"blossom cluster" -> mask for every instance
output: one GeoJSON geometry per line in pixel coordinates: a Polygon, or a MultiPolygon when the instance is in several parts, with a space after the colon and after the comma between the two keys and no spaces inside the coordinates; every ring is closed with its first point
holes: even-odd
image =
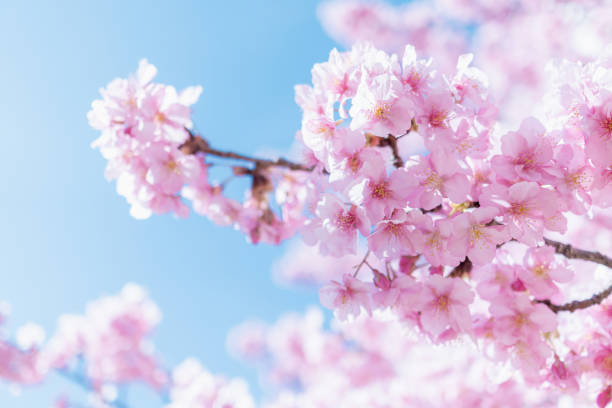
{"type": "MultiPolygon", "coordinates": [[[[408,46],[403,56],[390,55],[360,44],[345,54],[332,52],[329,62],[314,66],[312,86],[297,87],[298,100],[304,111],[301,139],[329,174],[330,186],[314,208],[314,217],[307,221],[302,232],[307,243],[318,244],[322,254],[343,255],[355,253],[361,235],[369,247],[360,266],[320,289],[321,304],[333,309],[340,319],[387,308],[435,342],[445,342],[463,333],[482,344],[492,346],[497,359],[509,359],[527,382],[536,385],[548,381],[569,389],[578,390],[578,379],[569,373],[559,354],[566,355],[568,365],[575,355],[592,358],[593,354],[561,340],[559,346],[549,339],[560,329],[554,302],[568,301],[560,286],[573,280],[572,268],[555,257],[556,247],[543,245],[546,233],[566,237],[568,220],[599,212],[608,218],[612,138],[608,101],[610,66],[605,58],[587,65],[564,63],[559,66],[551,99],[556,95],[562,114],[544,123],[533,117],[525,118],[516,129],[504,133],[495,128],[495,109],[486,91],[486,79],[481,72],[469,66],[470,57],[461,56],[455,76],[445,78],[432,69],[430,62],[415,59],[414,49],[408,46]],[[427,153],[405,158],[396,140],[406,138],[422,138],[427,153]],[[364,263],[370,271],[365,276],[359,272],[364,263]],[[367,262],[371,255],[383,267],[367,262]],[[458,278],[469,273],[469,284],[458,278]]],[[[601,369],[581,367],[580,372],[607,382],[607,375],[601,369]]]]}
{"type": "MultiPolygon", "coordinates": [[[[277,243],[299,233],[308,247],[298,246],[277,267],[278,278],[325,285],[319,291],[321,304],[333,310],[338,320],[365,336],[379,330],[359,323],[385,312],[394,323],[378,323],[386,330],[395,325],[429,342],[469,341],[491,360],[513,367],[522,386],[552,388],[560,392],[584,394],[603,407],[612,399],[612,329],[607,298],[612,289],[602,270],[612,267],[611,259],[600,254],[612,252],[612,54],[596,44],[594,52],[568,40],[587,27],[588,35],[610,38],[606,26],[608,4],[546,1],[536,6],[527,1],[471,2],[440,0],[433,6],[415,2],[399,10],[379,3],[331,2],[320,10],[329,30],[349,42],[366,37],[376,43],[359,42],[346,52],[332,50],[327,61],[313,65],[311,84],[295,86],[296,102],[304,113],[296,140],[302,152],[299,162],[260,159],[217,149],[193,130],[190,107],[201,93],[197,86],[178,93],[170,86],[154,83],[155,68],[143,60],[135,77],[111,81],[89,114],[90,124],[103,133],[94,144],[108,160],[107,177],[114,178],[138,218],[167,211],[186,216],[188,200],[195,211],[220,224],[240,229],[251,242],[277,243]],[[212,181],[211,166],[228,159],[231,178],[246,177],[251,181],[242,201],[229,197],[224,182],[212,181]],[[472,38],[453,35],[456,28],[443,28],[436,6],[453,19],[474,25],[472,38]],[[473,55],[459,52],[477,47],[476,60],[492,77],[472,65],[473,55]],[[547,30],[569,36],[557,44],[547,30]],[[544,63],[552,56],[581,60],[544,63]],[[417,57],[422,53],[435,56],[441,63],[417,57]]],[[[306,394],[284,393],[275,406],[313,406],[331,394],[345,397],[347,388],[355,398],[345,405],[375,405],[367,399],[377,394],[394,395],[390,388],[403,381],[395,358],[381,358],[385,346],[365,352],[346,347],[344,336],[319,333],[316,318],[313,330],[308,323],[285,323],[297,327],[268,334],[262,327],[243,332],[245,353],[271,363],[271,378],[278,383],[300,383],[306,394]],[[378,384],[363,395],[353,389],[370,382],[378,384]],[[367,373],[356,370],[355,365],[368,367],[367,373]]],[[[239,395],[240,404],[252,404],[240,384],[214,378],[193,362],[174,373],[173,395],[186,405],[225,394],[239,395]],[[207,383],[208,392],[193,391],[193,384],[207,383]]],[[[516,393],[515,383],[504,383],[492,396],[516,393]]],[[[142,379],[155,387],[170,380],[162,374],[142,379]]],[[[396,401],[417,401],[400,393],[396,401]]]]}
{"type": "MultiPolygon", "coordinates": [[[[544,245],[545,235],[567,237],[568,221],[604,211],[612,205],[610,194],[612,182],[612,67],[605,56],[589,64],[562,62],[551,69],[552,86],[546,103],[549,113],[543,118],[528,117],[506,132],[498,122],[498,108],[488,90],[488,80],[482,71],[471,66],[472,55],[460,55],[455,71],[449,75],[437,70],[432,60],[419,59],[413,46],[406,46],[401,55],[386,53],[365,42],[346,52],[331,51],[329,61],[314,65],[312,85],[296,85],[296,101],[303,111],[302,127],[297,137],[303,148],[303,164],[252,159],[254,168],[233,166],[234,176],[251,176],[252,184],[242,204],[224,195],[222,185],[208,182],[207,160],[213,157],[245,158],[220,152],[190,130],[189,105],[200,91],[190,88],[177,96],[173,88],[149,82],[155,69],[144,61],[136,78],[113,81],[103,93],[104,100],[95,102],[89,120],[104,132],[96,144],[110,160],[108,171],[117,170],[121,192],[129,179],[130,191],[149,191],[153,194],[126,194],[133,207],[165,211],[155,206],[159,197],[170,197],[174,210],[185,207],[181,199],[192,200],[194,209],[221,224],[233,225],[245,232],[251,241],[277,242],[299,231],[307,244],[316,246],[321,254],[336,257],[356,256],[364,244],[368,248],[355,270],[347,270],[320,290],[321,304],[333,309],[341,320],[388,308],[407,326],[415,328],[435,342],[444,342],[464,335],[492,347],[499,359],[510,359],[528,383],[537,384],[548,381],[578,390],[576,378],[551,379],[561,364],[566,371],[576,347],[554,345],[549,338],[560,329],[555,307],[572,297],[562,286],[573,279],[572,267],[555,258],[556,247],[544,245]],[[279,210],[269,202],[273,191],[279,210]],[[470,275],[469,283],[459,278],[470,275]]],[[[587,370],[600,379],[608,377],[600,369],[587,370]]]]}
{"type": "Polygon", "coordinates": [[[269,408],[310,407],[435,407],[490,407],[494,406],[515,407],[556,407],[560,401],[577,404],[588,404],[584,395],[565,396],[559,389],[532,389],[507,366],[482,357],[479,350],[470,343],[458,343],[437,347],[433,347],[405,329],[401,322],[387,312],[378,312],[371,316],[363,315],[351,322],[332,321],[332,331],[323,330],[324,321],[321,310],[312,308],[303,315],[287,314],[272,326],[256,322],[248,322],[234,329],[229,338],[230,349],[240,357],[259,366],[263,382],[276,391],[272,399],[261,406],[269,408]]]}
{"type": "Polygon", "coordinates": [[[197,102],[202,88],[196,85],[177,93],[174,87],[152,82],[157,72],[154,66],[142,59],[135,76],[125,79],[115,79],[100,91],[103,99],[94,101],[87,117],[92,127],[101,131],[101,135],[93,144],[108,161],[106,176],[109,180],[117,179],[117,192],[126,198],[131,207],[130,213],[136,218],[148,218],[151,214],[172,213],[184,218],[190,212],[184,201],[191,201],[194,211],[208,217],[219,225],[232,226],[244,232],[252,242],[278,243],[295,233],[303,219],[302,213],[303,199],[308,193],[306,182],[299,172],[280,172],[266,166],[259,166],[253,170],[239,165],[232,168],[233,176],[252,176],[252,185],[242,202],[224,195],[224,183],[208,181],[208,169],[211,164],[205,161],[206,142],[200,138],[201,145],[194,144],[190,106],[197,102]],[[267,196],[275,188],[276,202],[283,210],[279,216],[273,210],[267,196]]]}
{"type": "MultiPolygon", "coordinates": [[[[173,369],[171,374],[163,366],[149,337],[161,320],[161,312],[142,287],[129,283],[116,295],[103,297],[88,304],[84,315],[61,315],[55,333],[45,342],[43,328],[34,324],[28,324],[19,328],[16,334],[16,344],[6,336],[0,342],[0,379],[18,386],[33,386],[44,381],[54,372],[82,387],[89,393],[87,404],[93,408],[118,408],[128,406],[119,397],[119,389],[138,383],[145,385],[159,395],[161,404],[166,408],[253,408],[254,404],[245,381],[237,379],[231,380],[211,374],[196,359],[188,358],[173,369]]],[[[84,406],[61,394],[53,407],[60,408],[80,407],[84,406]]]]}
{"type": "Polygon", "coordinates": [[[420,54],[433,57],[444,72],[451,72],[459,54],[474,52],[476,64],[486,72],[491,82],[491,90],[500,105],[503,119],[516,120],[533,112],[534,107],[524,103],[526,99],[535,102],[544,94],[547,75],[545,67],[551,58],[566,58],[592,61],[610,41],[612,35],[608,23],[612,10],[612,5],[608,1],[552,0],[533,1],[525,0],[468,1],[462,0],[446,0],[416,1],[397,6],[381,1],[355,0],[332,0],[321,3],[319,16],[323,26],[332,38],[346,45],[351,45],[360,41],[372,41],[378,48],[398,53],[406,43],[412,43],[420,54]]]}

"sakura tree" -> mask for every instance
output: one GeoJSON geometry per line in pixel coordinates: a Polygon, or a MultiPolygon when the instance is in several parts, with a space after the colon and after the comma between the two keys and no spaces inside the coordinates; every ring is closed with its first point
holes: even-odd
{"type": "MultiPolygon", "coordinates": [[[[256,364],[273,391],[260,405],[267,407],[378,407],[607,406],[612,397],[612,225],[612,59],[610,19],[612,4],[605,1],[436,0],[400,6],[358,1],[331,1],[320,6],[320,18],[331,36],[350,46],[346,51],[331,50],[328,60],[312,66],[312,83],[295,86],[295,101],[304,113],[291,159],[257,157],[232,151],[222,137],[197,131],[190,114],[202,91],[198,85],[181,90],[155,81],[157,69],[144,59],[132,77],[110,81],[88,114],[90,125],[102,133],[93,144],[108,161],[106,178],[114,181],[136,219],[167,213],[186,218],[191,210],[219,224],[241,231],[251,243],[277,244],[298,235],[273,272],[283,281],[318,287],[321,305],[335,312],[329,331],[320,310],[312,308],[303,315],[288,314],[273,325],[250,321],[232,331],[228,343],[235,354],[256,364]],[[241,198],[229,192],[228,185],[241,177],[250,184],[241,198]]],[[[21,348],[7,340],[0,344],[5,360],[0,376],[18,384],[38,383],[55,370],[91,391],[90,405],[124,407],[115,388],[138,380],[157,390],[165,407],[254,407],[245,382],[216,376],[191,359],[171,371],[144,341],[159,319],[159,311],[141,288],[130,285],[119,295],[94,302],[83,316],[62,318],[57,333],[46,343],[28,341],[38,337],[36,327],[23,328],[21,348]]],[[[60,398],[57,407],[79,406],[67,398],[60,398]]]]}

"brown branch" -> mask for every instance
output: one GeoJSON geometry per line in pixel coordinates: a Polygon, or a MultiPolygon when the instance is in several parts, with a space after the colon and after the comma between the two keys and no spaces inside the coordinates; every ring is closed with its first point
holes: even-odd
{"type": "Polygon", "coordinates": [[[454,278],[459,277],[459,278],[469,274],[471,272],[473,265],[471,261],[467,256],[460,264],[451,271],[447,277],[454,278]]]}
{"type": "Polygon", "coordinates": [[[442,210],[443,207],[442,204],[439,204],[439,205],[433,208],[428,210],[424,209],[420,209],[423,214],[430,213],[438,212],[438,211],[442,210]]]}
{"type": "Polygon", "coordinates": [[[547,299],[543,300],[536,300],[536,303],[540,303],[544,304],[549,307],[552,311],[556,313],[562,311],[566,311],[573,312],[577,310],[584,309],[602,303],[612,292],[612,285],[600,292],[595,294],[587,299],[581,300],[577,300],[560,305],[554,305],[551,301],[547,299]]]}
{"type": "Polygon", "coordinates": [[[598,252],[584,250],[572,247],[570,244],[566,244],[545,238],[544,239],[545,244],[555,248],[555,252],[570,259],[580,259],[600,264],[612,269],[612,259],[598,252]]]}
{"type": "MultiPolygon", "coordinates": [[[[598,252],[584,250],[572,247],[571,245],[544,238],[546,245],[553,247],[556,253],[564,256],[569,259],[577,259],[584,260],[600,264],[612,269],[612,259],[598,252]]],[[[572,312],[602,303],[612,292],[612,284],[604,290],[591,296],[590,298],[582,300],[576,300],[560,305],[553,304],[550,300],[546,299],[542,300],[537,300],[534,302],[546,305],[551,310],[556,313],[563,311],[567,311],[572,312]]]]}
{"type": "MultiPolygon", "coordinates": [[[[381,146],[385,145],[390,147],[393,155],[393,163],[396,168],[401,168],[404,163],[399,153],[398,142],[397,144],[398,138],[390,133],[386,138],[381,140],[381,146]]],[[[411,131],[409,130],[407,133],[411,131]]]]}
{"type": "Polygon", "coordinates": [[[218,157],[245,161],[253,163],[262,168],[275,166],[278,167],[284,167],[291,170],[308,171],[312,171],[314,167],[309,167],[302,164],[292,162],[283,158],[279,158],[275,160],[262,159],[231,152],[219,150],[212,147],[201,136],[194,134],[191,130],[187,129],[187,130],[191,138],[178,148],[186,154],[194,154],[199,152],[218,157]]]}

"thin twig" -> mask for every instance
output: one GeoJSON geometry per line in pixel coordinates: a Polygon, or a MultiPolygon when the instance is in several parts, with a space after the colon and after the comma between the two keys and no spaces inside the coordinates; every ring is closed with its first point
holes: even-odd
{"type": "Polygon", "coordinates": [[[367,263],[367,259],[369,256],[371,251],[369,249],[365,254],[363,259],[362,260],[356,267],[356,269],[354,273],[353,272],[353,277],[356,277],[359,271],[363,265],[367,263]]]}
{"type": "MultiPolygon", "coordinates": [[[[85,390],[90,392],[94,390],[87,378],[83,376],[76,373],[72,373],[66,370],[59,369],[54,371],[64,378],[75,384],[79,386],[85,390]]],[[[130,408],[127,404],[118,399],[112,402],[108,401],[104,401],[108,405],[117,408],[130,408]]]]}
{"type": "Polygon", "coordinates": [[[556,313],[562,311],[566,311],[573,312],[577,310],[584,309],[602,303],[612,292],[612,284],[611,286],[587,299],[581,300],[577,300],[560,305],[554,305],[551,301],[547,299],[543,300],[536,300],[536,302],[544,304],[549,307],[552,311],[556,313]]]}

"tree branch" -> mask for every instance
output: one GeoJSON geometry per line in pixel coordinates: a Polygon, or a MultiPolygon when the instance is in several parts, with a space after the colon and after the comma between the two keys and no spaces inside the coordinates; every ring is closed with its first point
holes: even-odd
{"type": "Polygon", "coordinates": [[[460,278],[464,276],[464,275],[468,275],[471,272],[473,265],[471,261],[467,256],[460,264],[451,271],[447,277],[454,278],[460,278]]]}
{"type": "Polygon", "coordinates": [[[261,168],[274,166],[287,168],[291,170],[306,171],[312,171],[314,167],[310,167],[281,158],[274,160],[262,159],[227,151],[223,151],[213,148],[201,136],[194,134],[191,130],[186,129],[191,137],[188,140],[178,148],[186,154],[194,154],[200,152],[218,157],[245,161],[253,163],[257,165],[261,168]]]}
{"type": "Polygon", "coordinates": [[[557,254],[562,255],[570,259],[580,259],[600,264],[612,269],[612,259],[598,252],[584,250],[572,247],[570,244],[566,244],[545,238],[543,239],[546,245],[554,247],[557,254]]]}
{"type": "MultiPolygon", "coordinates": [[[[388,136],[380,141],[379,144],[381,146],[390,146],[393,156],[393,163],[396,168],[401,168],[404,163],[399,153],[399,149],[397,143],[398,137],[388,133],[388,136]]],[[[410,132],[409,130],[406,134],[410,132]]]]}
{"type": "Polygon", "coordinates": [[[353,272],[353,277],[356,277],[359,271],[364,264],[367,264],[367,260],[371,252],[369,249],[365,254],[361,262],[357,265],[354,267],[356,268],[354,274],[353,272]]]}
{"type": "MultiPolygon", "coordinates": [[[[571,245],[544,238],[546,245],[553,247],[556,253],[564,256],[569,259],[577,259],[584,260],[600,264],[612,269],[612,259],[598,252],[584,250],[572,247],[571,245]]],[[[551,310],[556,313],[563,311],[567,311],[572,312],[602,303],[612,292],[612,284],[604,290],[595,294],[588,299],[572,301],[561,305],[555,305],[549,299],[539,300],[535,302],[546,305],[551,310]]]]}
{"type": "MultiPolygon", "coordinates": [[[[75,384],[79,386],[85,390],[90,392],[95,391],[87,378],[83,376],[76,373],[73,373],[63,369],[58,369],[54,371],[64,378],[75,384]]],[[[112,407],[117,408],[129,408],[127,404],[118,399],[112,401],[105,401],[106,404],[112,407]]]]}
{"type": "Polygon", "coordinates": [[[551,301],[547,299],[543,300],[536,300],[536,303],[540,303],[544,304],[549,307],[552,311],[556,313],[562,311],[566,311],[573,312],[577,310],[584,309],[602,303],[612,292],[612,284],[611,286],[587,299],[581,300],[577,300],[560,305],[554,305],[551,301]]]}

